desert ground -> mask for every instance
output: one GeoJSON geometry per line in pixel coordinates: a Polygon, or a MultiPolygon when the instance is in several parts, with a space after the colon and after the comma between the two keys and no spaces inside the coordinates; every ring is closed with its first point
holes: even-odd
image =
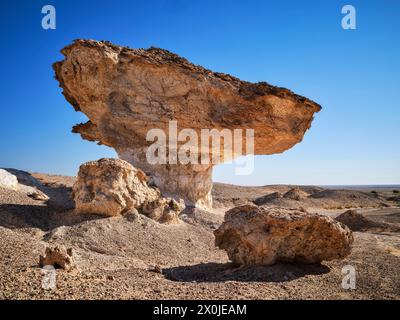
{"type": "Polygon", "coordinates": [[[19,183],[35,187],[49,196],[49,200],[34,199],[23,192],[0,188],[0,299],[400,299],[400,199],[398,190],[391,188],[342,188],[277,185],[258,187],[244,187],[215,183],[213,189],[213,213],[188,207],[180,215],[181,223],[170,225],[161,224],[143,215],[127,215],[107,218],[93,215],[77,215],[74,211],[74,202],[69,193],[76,177],[31,173],[10,169],[6,169],[18,177],[19,183]],[[215,247],[213,231],[222,223],[225,211],[235,206],[251,202],[264,207],[296,208],[303,211],[319,213],[335,217],[349,209],[355,209],[364,216],[363,221],[349,221],[355,239],[351,254],[341,261],[335,260],[319,264],[281,263],[266,267],[247,267],[237,268],[230,263],[225,252],[215,247]],[[77,268],[69,272],[57,268],[57,288],[52,290],[42,290],[42,271],[38,264],[39,258],[49,244],[62,245],[73,250],[77,268]],[[354,266],[356,273],[356,290],[346,290],[342,288],[342,268],[346,265],[354,266]]]}

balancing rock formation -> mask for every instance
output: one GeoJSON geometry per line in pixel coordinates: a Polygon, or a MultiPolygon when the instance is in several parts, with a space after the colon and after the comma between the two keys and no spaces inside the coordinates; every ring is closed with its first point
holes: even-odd
{"type": "MultiPolygon", "coordinates": [[[[81,111],[89,118],[88,122],[74,126],[73,132],[81,134],[84,139],[113,147],[121,158],[146,172],[165,195],[184,199],[186,204],[206,208],[211,208],[212,168],[214,164],[149,164],[146,158],[146,150],[153,142],[146,141],[146,135],[150,129],[161,129],[168,134],[169,121],[177,121],[177,132],[185,128],[194,129],[200,138],[200,129],[254,129],[254,154],[263,155],[283,152],[302,140],[306,130],[310,128],[314,113],[319,111],[321,107],[317,103],[296,94],[287,89],[272,86],[264,82],[250,83],[226,74],[213,72],[202,67],[191,64],[187,60],[165,50],[156,48],[142,49],[133,49],[117,46],[108,42],[89,40],[77,40],[62,50],[64,60],[53,65],[57,79],[62,87],[65,98],[72,104],[76,111],[81,111]]],[[[233,158],[247,152],[234,152],[233,158]]],[[[208,147],[198,153],[211,152],[208,147]]],[[[245,144],[245,135],[242,134],[243,148],[245,144]]]]}
{"type": "Polygon", "coordinates": [[[229,258],[237,265],[271,265],[278,262],[291,262],[318,263],[325,260],[342,259],[350,253],[353,240],[352,232],[344,225],[329,217],[316,214],[305,213],[294,210],[271,208],[266,209],[252,205],[244,205],[232,209],[227,212],[223,223],[214,233],[216,246],[227,251],[229,258]]]}
{"type": "Polygon", "coordinates": [[[180,212],[185,208],[183,201],[178,202],[174,199],[168,198],[163,198],[157,188],[150,187],[147,183],[148,179],[144,172],[135,168],[126,161],[119,159],[114,159],[104,158],[97,161],[91,161],[81,165],[78,174],[78,178],[73,187],[73,196],[75,203],[75,212],[83,214],[96,214],[108,216],[114,216],[127,213],[137,210],[155,220],[164,223],[175,223],[179,221],[178,216],[180,212]]]}

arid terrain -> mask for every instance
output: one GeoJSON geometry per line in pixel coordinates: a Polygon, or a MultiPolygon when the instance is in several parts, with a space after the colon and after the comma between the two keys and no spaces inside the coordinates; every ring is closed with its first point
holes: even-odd
{"type": "Polygon", "coordinates": [[[36,200],[22,192],[0,188],[0,299],[400,299],[400,293],[400,204],[398,191],[386,188],[350,190],[316,187],[286,186],[242,187],[216,183],[213,188],[214,213],[188,207],[180,216],[181,222],[173,225],[161,224],[143,215],[129,215],[105,218],[91,215],[76,215],[73,210],[74,204],[70,194],[75,177],[28,173],[16,170],[6,169],[18,177],[20,183],[35,187],[49,196],[49,201],[36,200]],[[360,228],[356,222],[352,227],[355,239],[352,252],[345,260],[325,262],[321,264],[278,264],[268,267],[249,267],[235,268],[229,261],[225,252],[215,247],[213,231],[222,223],[225,210],[243,203],[256,203],[261,206],[294,208],[310,212],[317,212],[334,217],[350,208],[355,208],[365,217],[360,228]],[[77,268],[69,272],[57,268],[57,288],[52,290],[42,290],[42,271],[38,264],[39,258],[49,244],[57,244],[73,249],[77,268]],[[356,271],[356,290],[344,290],[341,285],[343,276],[341,272],[344,265],[354,266],[356,271]]]}

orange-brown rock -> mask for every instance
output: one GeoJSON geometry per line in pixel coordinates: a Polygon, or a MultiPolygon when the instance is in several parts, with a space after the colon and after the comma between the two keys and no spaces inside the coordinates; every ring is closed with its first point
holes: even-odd
{"type": "Polygon", "coordinates": [[[270,208],[266,209],[252,205],[246,205],[231,209],[226,213],[224,223],[214,232],[216,245],[220,248],[225,250],[232,261],[239,265],[269,265],[279,262],[291,262],[318,263],[325,260],[341,259],[347,256],[350,252],[353,241],[352,232],[344,225],[329,217],[292,210],[276,208],[270,208]]]}
{"type": "MultiPolygon", "coordinates": [[[[199,134],[201,129],[254,129],[254,154],[259,155],[271,154],[283,152],[302,140],[304,134],[311,124],[315,112],[321,110],[318,104],[287,89],[276,87],[263,82],[257,83],[246,82],[229,75],[210,71],[200,66],[195,65],[173,53],[158,48],[140,49],[132,49],[114,45],[108,42],[89,40],[78,40],[61,50],[66,59],[54,64],[55,73],[65,97],[77,110],[82,112],[90,119],[87,123],[74,126],[73,132],[80,133],[83,138],[113,147],[120,157],[148,173],[164,195],[183,198],[189,204],[207,208],[211,207],[212,164],[161,164],[151,165],[146,160],[146,151],[151,142],[146,141],[146,134],[151,129],[161,129],[168,134],[169,121],[177,120],[178,131],[184,128],[194,129],[199,134]]],[[[201,154],[211,151],[201,149],[201,154]]]]}

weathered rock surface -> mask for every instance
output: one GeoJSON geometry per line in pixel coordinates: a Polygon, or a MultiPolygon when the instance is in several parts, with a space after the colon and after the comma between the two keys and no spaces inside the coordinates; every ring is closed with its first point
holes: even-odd
{"type": "MultiPolygon", "coordinates": [[[[212,164],[149,164],[146,160],[146,150],[153,142],[146,141],[146,135],[150,129],[162,129],[169,139],[168,127],[171,120],[176,120],[178,133],[182,128],[193,128],[200,137],[200,129],[254,129],[254,154],[271,154],[283,152],[302,140],[305,131],[310,128],[314,113],[320,111],[320,106],[311,100],[295,94],[287,89],[276,87],[263,82],[257,83],[249,83],[229,75],[210,71],[200,66],[193,65],[185,59],[165,50],[155,48],[143,49],[131,49],[93,40],[78,40],[61,51],[65,56],[65,60],[54,64],[55,73],[66,99],[74,106],[75,110],[83,112],[89,119],[87,123],[74,126],[73,132],[80,133],[83,138],[113,147],[120,157],[149,174],[164,195],[184,198],[187,204],[207,208],[211,208],[212,164]]],[[[204,147],[197,154],[211,153],[213,147],[204,147]]],[[[171,153],[187,140],[179,142],[177,146],[168,146],[171,153]]],[[[234,152],[233,157],[248,152],[243,150],[234,152]]],[[[245,148],[245,134],[242,134],[242,148],[245,148]]]]}
{"type": "Polygon", "coordinates": [[[215,238],[215,244],[220,248],[225,250],[232,261],[239,265],[269,265],[279,262],[291,262],[318,263],[325,260],[342,259],[350,253],[353,237],[351,232],[348,228],[329,217],[315,214],[304,213],[299,211],[274,208],[265,209],[251,204],[231,209],[226,213],[224,223],[214,232],[215,238]]]}
{"type": "Polygon", "coordinates": [[[11,189],[16,190],[18,189],[18,181],[16,176],[3,169],[0,169],[0,187],[7,189],[11,189]]]}
{"type": "Polygon", "coordinates": [[[75,266],[73,256],[73,252],[71,248],[67,249],[62,246],[55,246],[53,247],[46,247],[45,254],[40,256],[39,261],[39,266],[41,267],[48,266],[52,266],[57,269],[58,268],[64,269],[64,270],[68,271],[72,270],[75,266]]]}
{"type": "Polygon", "coordinates": [[[178,215],[184,208],[183,202],[179,203],[174,199],[161,197],[160,191],[156,188],[151,187],[147,184],[148,178],[143,171],[135,168],[126,161],[119,159],[111,159],[105,158],[97,161],[92,161],[82,164],[80,167],[77,180],[73,187],[73,195],[77,213],[96,214],[110,216],[114,216],[127,213],[131,210],[138,209],[142,213],[158,221],[165,223],[172,223],[178,221],[178,215]]]}

